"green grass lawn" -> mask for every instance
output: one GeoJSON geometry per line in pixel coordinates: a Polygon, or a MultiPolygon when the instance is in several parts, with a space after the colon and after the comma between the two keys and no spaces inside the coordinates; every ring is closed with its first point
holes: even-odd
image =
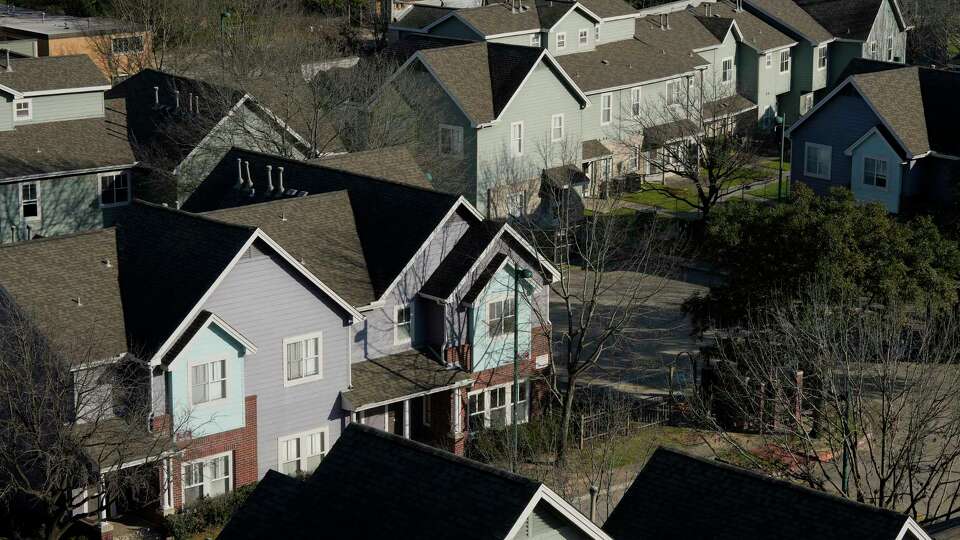
{"type": "MultiPolygon", "coordinates": [[[[749,194],[754,196],[772,200],[776,200],[778,187],[776,180],[760,188],[748,191],[749,194]]],[[[790,192],[790,183],[789,178],[784,178],[783,183],[783,197],[784,199],[788,197],[790,192]]]]}
{"type": "MultiPolygon", "coordinates": [[[[759,166],[764,169],[768,169],[774,172],[778,171],[779,162],[778,158],[767,158],[763,159],[759,162],[759,166]]],[[[783,166],[783,170],[786,172],[790,171],[790,163],[788,159],[785,159],[783,166]]]]}
{"type": "Polygon", "coordinates": [[[701,435],[693,429],[667,426],[658,426],[646,429],[630,437],[623,438],[615,448],[614,466],[619,467],[644,463],[658,446],[683,450],[688,447],[701,443],[702,439],[701,435]]]}
{"type": "MultiPolygon", "coordinates": [[[[695,208],[664,193],[648,188],[632,193],[626,194],[622,197],[626,201],[660,208],[671,211],[693,211],[695,208]]],[[[673,192],[692,200],[696,200],[696,194],[695,190],[692,186],[686,187],[679,188],[669,188],[673,192]]]]}

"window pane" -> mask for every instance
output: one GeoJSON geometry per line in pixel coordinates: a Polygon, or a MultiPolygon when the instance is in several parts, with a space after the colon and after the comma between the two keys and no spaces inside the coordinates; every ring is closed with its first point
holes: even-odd
{"type": "Polygon", "coordinates": [[[303,375],[301,367],[302,351],[302,342],[287,343],[287,379],[290,380],[301,378],[303,375]]]}
{"type": "Polygon", "coordinates": [[[184,490],[184,499],[185,504],[190,504],[197,500],[203,496],[203,489],[202,485],[188,488],[184,490]]]}
{"type": "Polygon", "coordinates": [[[192,390],[193,394],[192,399],[194,403],[202,403],[208,401],[207,386],[207,366],[205,365],[193,366],[193,373],[192,390]]]}

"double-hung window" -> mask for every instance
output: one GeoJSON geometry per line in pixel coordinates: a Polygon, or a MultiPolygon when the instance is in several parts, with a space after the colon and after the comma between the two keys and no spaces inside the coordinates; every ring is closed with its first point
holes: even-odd
{"type": "Polygon", "coordinates": [[[279,438],[278,458],[280,470],[284,474],[295,476],[302,473],[309,474],[313,472],[325,456],[328,449],[328,435],[326,427],[312,431],[286,437],[279,438]]]}
{"type": "Polygon", "coordinates": [[[869,49],[870,57],[873,59],[878,59],[878,45],[877,41],[874,40],[869,42],[869,49]]]}
{"type": "Polygon", "coordinates": [[[612,119],[612,94],[606,93],[601,95],[601,125],[606,125],[610,123],[612,119]]]}
{"type": "Polygon", "coordinates": [[[322,332],[291,338],[284,340],[284,359],[285,385],[292,385],[314,379],[322,378],[322,332]]]}
{"type": "Polygon", "coordinates": [[[733,81],[734,72],[733,71],[734,69],[733,58],[727,58],[722,60],[722,64],[721,81],[724,83],[729,83],[733,81]]]}
{"type": "Polygon", "coordinates": [[[540,33],[535,33],[530,35],[530,45],[534,47],[540,47],[541,43],[541,38],[540,33]]]}
{"type": "Polygon", "coordinates": [[[886,61],[894,61],[894,39],[891,35],[886,38],[886,61]]]}
{"type": "Polygon", "coordinates": [[[23,219],[28,220],[39,220],[41,216],[40,203],[40,195],[38,182],[27,182],[20,185],[20,214],[23,219]]]}
{"type": "Polygon", "coordinates": [[[468,395],[468,428],[470,432],[476,432],[486,426],[486,393],[481,391],[477,393],[472,393],[468,395]]]}
{"type": "Polygon", "coordinates": [[[516,405],[516,414],[515,423],[527,423],[529,416],[529,409],[528,390],[526,382],[521,382],[518,386],[517,390],[518,392],[518,397],[516,405]]]}
{"type": "Polygon", "coordinates": [[[600,37],[600,27],[598,23],[594,28],[594,36],[595,42],[599,43],[600,37]]]}
{"type": "Polygon", "coordinates": [[[491,336],[498,336],[513,333],[515,329],[516,319],[512,297],[508,297],[501,300],[492,301],[487,304],[487,325],[491,336]]]}
{"type": "Polygon", "coordinates": [[[515,122],[511,124],[511,153],[515,156],[519,156],[523,154],[524,146],[523,137],[524,127],[522,122],[515,122]]]}
{"type": "Polygon", "coordinates": [[[28,99],[23,99],[19,100],[14,100],[14,122],[27,121],[32,120],[32,100],[28,99]]]}
{"type": "Polygon", "coordinates": [[[439,129],[439,151],[440,155],[448,155],[452,156],[461,155],[463,151],[463,128],[459,126],[440,124],[439,129]]]}
{"type": "Polygon", "coordinates": [[[562,113],[552,115],[551,120],[551,141],[556,142],[564,140],[564,116],[562,113]]]}
{"type": "Polygon", "coordinates": [[[641,107],[642,91],[641,87],[636,87],[631,89],[631,111],[634,117],[640,117],[641,107]]]}
{"type": "Polygon", "coordinates": [[[191,401],[194,405],[222,399],[227,396],[227,377],[226,360],[222,359],[191,366],[191,401]]]}
{"type": "Polygon", "coordinates": [[[790,71],[790,52],[788,49],[780,51],[780,73],[785,73],[790,71]]]}
{"type": "Polygon", "coordinates": [[[801,115],[806,114],[812,108],[814,99],[814,93],[809,93],[800,95],[800,111],[799,111],[801,115]]]}
{"type": "Polygon", "coordinates": [[[412,305],[395,306],[395,325],[394,332],[395,344],[409,343],[412,339],[413,333],[412,305]]]}
{"type": "Polygon", "coordinates": [[[683,79],[675,79],[666,82],[666,98],[668,106],[678,106],[682,104],[683,100],[683,79]]]}
{"type": "Polygon", "coordinates": [[[566,32],[560,32],[556,34],[556,48],[559,50],[565,48],[566,40],[566,32]]]}
{"type": "Polygon", "coordinates": [[[129,174],[126,172],[118,172],[114,173],[107,173],[99,175],[100,189],[100,207],[106,207],[116,206],[129,203],[131,194],[130,189],[129,174]]]}
{"type": "Polygon", "coordinates": [[[493,427],[504,427],[507,423],[507,389],[506,385],[493,389],[488,392],[489,424],[493,427]]]}
{"type": "Polygon", "coordinates": [[[578,33],[578,47],[588,46],[588,38],[589,34],[588,29],[580,29],[578,33]]]}
{"type": "Polygon", "coordinates": [[[769,68],[772,67],[773,55],[773,53],[768,53],[764,55],[765,59],[765,68],[769,68]]]}
{"type": "Polygon", "coordinates": [[[508,194],[507,199],[507,211],[510,216],[517,218],[521,217],[525,214],[526,204],[526,193],[523,191],[515,191],[508,194]]]}
{"type": "Polygon", "coordinates": [[[888,170],[887,161],[883,159],[865,157],[863,169],[863,184],[883,189],[887,188],[888,170]]]}
{"type": "Polygon", "coordinates": [[[830,180],[832,150],[830,146],[826,146],[809,142],[805,144],[805,161],[804,170],[805,174],[809,177],[830,180]]]}
{"type": "Polygon", "coordinates": [[[817,50],[817,66],[819,70],[824,70],[827,66],[828,57],[827,52],[828,52],[827,45],[820,45],[817,50]]]}
{"type": "Polygon", "coordinates": [[[190,462],[183,465],[183,499],[185,504],[189,504],[203,497],[210,497],[229,492],[232,488],[232,457],[231,453],[227,453],[190,462]]]}
{"type": "Polygon", "coordinates": [[[515,417],[513,412],[514,388],[512,384],[507,384],[470,392],[468,396],[468,428],[471,433],[487,427],[497,428],[516,423],[526,423],[529,418],[529,381],[521,380],[518,385],[518,394],[516,400],[516,412],[515,417]]]}

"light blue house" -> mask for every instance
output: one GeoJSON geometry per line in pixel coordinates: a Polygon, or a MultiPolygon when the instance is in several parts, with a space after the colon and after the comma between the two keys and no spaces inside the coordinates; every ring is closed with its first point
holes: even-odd
{"type": "Polygon", "coordinates": [[[883,65],[862,61],[853,65],[854,74],[839,85],[790,129],[794,160],[793,177],[821,193],[832,187],[850,188],[858,201],[880,203],[892,213],[908,212],[941,207],[955,200],[956,180],[960,171],[960,147],[953,133],[958,110],[949,104],[960,82],[958,73],[927,68],[883,65]],[[886,68],[880,71],[856,73],[857,68],[869,69],[886,68]]]}

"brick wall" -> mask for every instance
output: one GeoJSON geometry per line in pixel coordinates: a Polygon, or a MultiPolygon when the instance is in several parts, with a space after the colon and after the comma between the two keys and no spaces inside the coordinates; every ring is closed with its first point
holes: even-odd
{"type": "MultiPolygon", "coordinates": [[[[543,374],[549,369],[549,365],[545,368],[537,369],[535,363],[536,357],[545,354],[550,356],[550,327],[536,327],[532,329],[531,350],[530,356],[519,363],[519,377],[522,379],[543,374]]],[[[472,390],[479,390],[491,386],[513,382],[513,364],[509,363],[497,368],[481,371],[474,374],[474,381],[472,390]]]]}
{"type": "MultiPolygon", "coordinates": [[[[182,463],[208,456],[228,452],[232,452],[232,479],[234,488],[245,485],[258,480],[257,459],[257,396],[245,396],[245,427],[202,437],[181,439],[178,443],[182,450],[183,459],[176,458],[172,459],[174,507],[179,510],[182,506],[182,463]]],[[[169,421],[164,417],[158,417],[154,421],[161,420],[161,425],[169,421]]]]}
{"type": "Polygon", "coordinates": [[[468,344],[462,344],[455,347],[449,347],[445,349],[445,361],[449,364],[457,364],[463,369],[467,371],[472,370],[472,347],[468,344]]]}

